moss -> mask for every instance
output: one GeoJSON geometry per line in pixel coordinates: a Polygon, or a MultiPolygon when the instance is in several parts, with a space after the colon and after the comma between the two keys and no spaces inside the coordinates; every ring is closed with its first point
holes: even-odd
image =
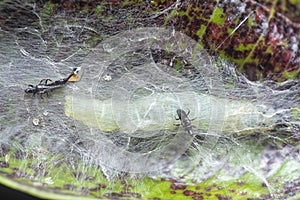
{"type": "Polygon", "coordinates": [[[293,120],[300,121],[300,108],[294,107],[296,108],[291,108],[291,117],[292,115],[293,120]]]}
{"type": "Polygon", "coordinates": [[[2,0],[4,1],[0,1],[0,8],[2,8],[4,6],[9,2],[11,1],[9,0],[2,0]]]}
{"type": "Polygon", "coordinates": [[[145,1],[141,0],[124,0],[126,1],[121,1],[123,2],[119,5],[122,7],[126,7],[131,6],[134,5],[132,6],[137,6],[145,1]]]}
{"type": "Polygon", "coordinates": [[[221,8],[217,7],[216,7],[212,15],[211,16],[211,22],[212,22],[218,25],[223,25],[225,21],[225,14],[221,8]]]}
{"type": "Polygon", "coordinates": [[[290,72],[286,71],[282,73],[282,78],[285,79],[291,79],[291,80],[296,78],[298,75],[300,70],[295,70],[297,71],[292,71],[290,72]]]}
{"type": "Polygon", "coordinates": [[[290,3],[295,5],[300,4],[300,0],[289,0],[290,3]]]}
{"type": "Polygon", "coordinates": [[[43,20],[47,20],[53,16],[53,12],[55,11],[56,5],[52,3],[49,1],[45,3],[42,12],[41,10],[41,15],[43,19],[43,20]]]}
{"type": "Polygon", "coordinates": [[[266,53],[272,54],[273,52],[272,46],[268,46],[266,50],[266,53]]]}
{"type": "MultiPolygon", "coordinates": [[[[20,189],[29,193],[37,195],[44,198],[53,196],[54,199],[72,199],[73,195],[80,195],[80,199],[109,197],[109,195],[128,195],[125,199],[152,199],[156,198],[165,199],[218,199],[218,197],[225,197],[233,199],[259,198],[263,195],[269,195],[269,188],[265,186],[264,182],[259,175],[253,174],[251,166],[256,166],[260,161],[260,154],[264,150],[263,145],[256,145],[250,143],[240,143],[243,147],[244,151],[248,152],[246,157],[240,157],[244,153],[239,149],[232,149],[231,156],[231,171],[237,171],[241,167],[239,162],[245,162],[250,159],[252,162],[247,165],[247,170],[240,175],[235,177],[229,175],[226,168],[222,168],[209,178],[199,181],[194,181],[187,178],[180,180],[171,179],[151,178],[146,176],[137,178],[117,176],[107,179],[97,166],[77,160],[73,160],[71,165],[66,162],[55,164],[59,160],[63,160],[63,155],[45,154],[44,160],[47,162],[46,169],[49,169],[48,173],[43,176],[32,176],[34,172],[29,166],[32,164],[38,164],[43,160],[39,159],[35,159],[34,154],[30,155],[23,159],[19,159],[13,158],[9,159],[9,168],[0,168],[1,175],[0,180],[3,184],[8,185],[12,188],[20,189]],[[9,178],[5,178],[2,174],[11,174],[19,169],[25,172],[29,175],[24,178],[13,178],[8,175],[9,178]],[[51,177],[53,184],[46,183],[46,177],[51,177]],[[86,177],[94,177],[90,180],[86,177]],[[86,189],[89,193],[83,193],[86,189]],[[40,189],[35,188],[38,184],[40,189]],[[73,189],[68,189],[69,185],[73,189]]],[[[288,181],[294,182],[299,174],[299,163],[294,160],[287,159],[281,163],[281,167],[276,169],[267,180],[279,191],[284,188],[284,183],[288,181]]],[[[184,162],[178,161],[175,167],[184,166],[184,162]]],[[[293,110],[299,119],[299,108],[293,110]]],[[[175,169],[174,174],[183,174],[180,170],[177,173],[175,169]]],[[[260,170],[254,169],[255,173],[260,174],[260,170]]],[[[11,157],[14,151],[10,151],[11,157]]],[[[4,162],[4,156],[0,160],[4,162]]]]}
{"type": "Polygon", "coordinates": [[[151,5],[157,7],[159,5],[157,1],[153,0],[150,2],[151,5]]]}
{"type": "Polygon", "coordinates": [[[236,46],[235,50],[240,51],[252,50],[254,46],[254,44],[249,44],[245,45],[242,43],[237,47],[236,46]]]}
{"type": "Polygon", "coordinates": [[[247,20],[247,26],[249,26],[249,27],[257,25],[257,23],[255,23],[255,22],[250,16],[247,20]]]}
{"type": "Polygon", "coordinates": [[[207,26],[203,25],[202,24],[200,28],[196,33],[196,34],[199,38],[200,40],[198,41],[201,41],[201,39],[205,33],[207,26]]]}
{"type": "Polygon", "coordinates": [[[101,4],[97,5],[95,9],[94,10],[95,13],[97,17],[100,17],[103,13],[103,12],[105,9],[105,3],[102,2],[101,4]]]}
{"type": "Polygon", "coordinates": [[[85,6],[81,9],[82,11],[82,13],[87,14],[91,13],[90,12],[90,7],[87,5],[83,5],[85,6]]]}

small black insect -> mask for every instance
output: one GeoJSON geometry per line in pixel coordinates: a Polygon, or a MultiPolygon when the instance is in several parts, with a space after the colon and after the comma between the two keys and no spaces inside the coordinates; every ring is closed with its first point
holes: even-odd
{"type": "Polygon", "coordinates": [[[35,85],[29,85],[28,84],[29,88],[25,89],[25,93],[30,94],[28,93],[32,93],[34,97],[35,95],[36,94],[40,94],[40,97],[43,98],[42,95],[45,94],[46,94],[48,98],[48,93],[58,88],[59,88],[63,87],[66,83],[73,75],[77,73],[77,68],[73,68],[73,70],[71,74],[66,78],[60,79],[53,82],[51,79],[42,79],[39,84],[35,85]]]}
{"type": "Polygon", "coordinates": [[[175,117],[176,120],[180,120],[181,121],[181,125],[183,126],[186,131],[192,135],[193,135],[193,130],[192,130],[194,126],[191,123],[191,121],[194,119],[190,120],[188,116],[190,112],[189,109],[187,113],[183,110],[181,109],[177,109],[177,112],[176,110],[178,117],[179,118],[175,117]]]}

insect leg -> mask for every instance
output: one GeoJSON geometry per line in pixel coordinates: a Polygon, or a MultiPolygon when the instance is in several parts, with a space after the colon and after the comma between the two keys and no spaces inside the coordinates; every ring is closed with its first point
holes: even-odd
{"type": "Polygon", "coordinates": [[[188,110],[186,115],[188,116],[190,114],[190,110],[188,109],[186,110],[188,110]]]}
{"type": "Polygon", "coordinates": [[[176,123],[172,124],[177,127],[178,127],[182,124],[174,124],[176,123]]]}
{"type": "Polygon", "coordinates": [[[39,83],[38,85],[45,85],[46,79],[42,79],[39,83]]]}
{"type": "Polygon", "coordinates": [[[49,84],[48,83],[48,81],[53,82],[51,79],[46,79],[45,81],[45,85],[49,84]]]}

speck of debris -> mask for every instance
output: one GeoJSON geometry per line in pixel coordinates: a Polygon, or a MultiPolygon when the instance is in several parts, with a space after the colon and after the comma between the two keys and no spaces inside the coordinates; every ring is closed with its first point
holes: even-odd
{"type": "Polygon", "coordinates": [[[72,173],[74,177],[78,179],[82,179],[84,175],[83,174],[82,172],[74,172],[72,173]]]}
{"type": "Polygon", "coordinates": [[[105,188],[108,187],[104,184],[100,183],[97,185],[101,188],[105,188]]]}
{"type": "Polygon", "coordinates": [[[203,193],[201,192],[196,192],[192,190],[186,190],[182,193],[186,196],[188,196],[192,197],[193,200],[203,200],[204,198],[203,193]]]}
{"type": "Polygon", "coordinates": [[[105,75],[104,78],[105,81],[111,81],[112,79],[113,78],[109,75],[105,75]]]}
{"type": "Polygon", "coordinates": [[[45,116],[46,116],[50,113],[48,111],[44,111],[43,114],[45,116]]]}
{"type": "Polygon", "coordinates": [[[94,188],[91,188],[90,191],[95,192],[99,191],[103,188],[104,188],[108,187],[104,184],[100,183],[94,188]]]}
{"type": "Polygon", "coordinates": [[[242,186],[246,184],[244,181],[239,181],[236,183],[238,186],[242,186]]]}
{"type": "Polygon", "coordinates": [[[143,196],[141,194],[133,192],[122,192],[122,193],[124,197],[128,196],[129,197],[140,198],[143,196]]]}
{"type": "Polygon", "coordinates": [[[237,191],[234,189],[229,189],[228,191],[232,193],[235,193],[237,191]]]}
{"type": "Polygon", "coordinates": [[[186,190],[182,193],[186,196],[192,196],[196,193],[194,191],[190,190],[186,190]]]}
{"type": "Polygon", "coordinates": [[[168,180],[172,183],[176,183],[179,182],[175,179],[172,179],[172,178],[168,180]]]}
{"type": "Polygon", "coordinates": [[[97,192],[101,190],[101,188],[97,186],[98,187],[90,188],[89,191],[93,192],[97,192]]]}
{"type": "Polygon", "coordinates": [[[10,150],[10,146],[9,145],[5,143],[1,143],[0,152],[0,156],[2,157],[7,155],[7,154],[10,150]]]}
{"type": "Polygon", "coordinates": [[[270,194],[263,194],[259,196],[263,199],[272,199],[272,195],[270,194]]]}
{"type": "Polygon", "coordinates": [[[88,195],[89,193],[89,192],[88,188],[84,187],[82,187],[81,190],[81,194],[84,195],[88,195]]]}
{"type": "Polygon", "coordinates": [[[186,189],[187,185],[178,183],[172,183],[170,186],[171,189],[176,190],[182,190],[186,189]]]}
{"type": "Polygon", "coordinates": [[[45,168],[46,167],[42,164],[37,165],[35,164],[28,164],[28,168],[30,168],[34,170],[34,171],[38,173],[39,172],[41,171],[39,170],[44,170],[45,168]]]}
{"type": "Polygon", "coordinates": [[[212,194],[211,193],[207,193],[204,195],[208,196],[212,196],[212,194]]]}
{"type": "Polygon", "coordinates": [[[91,181],[95,179],[93,176],[89,176],[84,179],[90,181],[91,181]]]}
{"type": "Polygon", "coordinates": [[[31,175],[29,174],[24,171],[20,170],[17,168],[13,168],[15,171],[13,173],[9,174],[9,176],[7,177],[12,178],[21,178],[28,177],[31,175]]]}
{"type": "Polygon", "coordinates": [[[219,200],[231,200],[232,198],[228,196],[224,196],[219,194],[216,194],[216,196],[218,199],[219,200]]]}
{"type": "Polygon", "coordinates": [[[0,168],[8,168],[9,166],[9,164],[8,163],[4,161],[0,161],[0,168]]]}
{"type": "Polygon", "coordinates": [[[26,156],[26,152],[23,151],[19,149],[19,150],[16,151],[13,156],[15,157],[13,158],[20,159],[24,159],[26,156]]]}
{"type": "Polygon", "coordinates": [[[299,194],[300,188],[300,180],[295,180],[297,181],[287,182],[284,184],[283,192],[288,195],[291,196],[293,196],[297,194],[298,192],[299,194]]]}
{"type": "Polygon", "coordinates": [[[10,158],[10,156],[11,155],[7,154],[5,156],[5,162],[8,162],[10,158]]]}
{"type": "Polygon", "coordinates": [[[267,187],[266,183],[262,183],[262,187],[267,187]]]}
{"type": "Polygon", "coordinates": [[[193,200],[204,200],[204,197],[202,196],[195,196],[194,195],[193,200]]]}
{"type": "Polygon", "coordinates": [[[53,184],[55,182],[53,182],[51,177],[47,177],[46,179],[45,177],[45,183],[49,184],[53,184]]]}
{"type": "Polygon", "coordinates": [[[71,184],[65,184],[64,186],[63,184],[63,189],[69,190],[73,190],[76,189],[76,186],[71,184]]]}
{"type": "Polygon", "coordinates": [[[122,197],[122,194],[114,192],[110,193],[106,193],[102,195],[105,197],[110,198],[115,199],[113,198],[118,198],[122,197]]]}
{"type": "Polygon", "coordinates": [[[208,186],[206,187],[205,188],[206,191],[211,191],[212,187],[213,186],[208,186]]]}
{"type": "Polygon", "coordinates": [[[32,121],[32,122],[34,126],[38,126],[40,124],[40,120],[36,118],[35,117],[32,121]]]}
{"type": "Polygon", "coordinates": [[[189,75],[192,74],[191,69],[184,69],[184,73],[189,75]]]}

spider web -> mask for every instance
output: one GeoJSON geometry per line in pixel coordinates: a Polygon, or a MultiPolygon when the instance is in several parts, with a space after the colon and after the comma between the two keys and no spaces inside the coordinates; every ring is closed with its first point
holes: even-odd
{"type": "MultiPolygon", "coordinates": [[[[133,172],[142,172],[159,171],[164,168],[172,168],[174,162],[184,157],[189,165],[188,169],[176,166],[186,174],[191,170],[190,176],[204,174],[208,177],[207,171],[212,166],[216,171],[221,168],[233,149],[244,150],[244,146],[236,139],[252,133],[265,133],[273,138],[280,140],[279,136],[269,135],[274,127],[289,130],[291,139],[296,139],[300,121],[292,115],[290,108],[299,109],[299,83],[293,82],[281,84],[269,83],[251,83],[235,72],[233,66],[224,62],[219,66],[193,40],[182,34],[170,30],[155,28],[148,28],[126,31],[102,41],[96,48],[90,49],[90,53],[83,59],[83,53],[78,50],[71,54],[65,51],[55,59],[48,55],[51,50],[50,39],[59,33],[66,37],[73,36],[78,33],[60,25],[46,36],[38,30],[27,28],[15,29],[15,33],[1,30],[0,63],[0,107],[2,115],[0,116],[1,146],[11,145],[16,157],[29,157],[32,152],[38,162],[45,166],[34,178],[38,179],[58,163],[65,161],[71,163],[77,159],[86,162],[83,171],[96,165],[118,171],[133,172]],[[66,77],[77,63],[82,63],[83,75],[82,80],[55,91],[43,99],[24,95],[24,90],[28,84],[38,84],[41,79],[48,78],[55,80],[66,77]],[[176,109],[191,110],[190,117],[194,126],[195,137],[188,135],[184,128],[175,126],[176,109]],[[201,161],[204,166],[202,172],[197,166],[201,161]],[[221,154],[223,160],[218,160],[221,154]],[[191,62],[186,66],[185,61],[191,62]]],[[[241,155],[239,165],[246,165],[249,161],[241,155]]],[[[31,179],[32,177],[24,173],[21,177],[31,179]]],[[[26,162],[20,168],[27,169],[26,162]]],[[[255,165],[252,170],[248,165],[249,171],[255,171],[255,165]]]]}
{"type": "MultiPolygon", "coordinates": [[[[90,150],[96,154],[95,159],[104,165],[118,170],[132,172],[146,172],[159,170],[176,160],[188,149],[194,137],[188,134],[181,128],[177,130],[175,125],[176,110],[180,108],[193,110],[193,116],[203,111],[211,117],[216,113],[210,105],[213,100],[206,95],[213,92],[215,88],[220,88],[216,72],[218,71],[212,60],[198,45],[195,41],[182,34],[169,30],[157,28],[145,28],[121,33],[102,42],[95,48],[87,58],[85,64],[81,66],[85,70],[83,79],[77,85],[79,93],[75,90],[72,96],[67,96],[67,115],[72,117],[92,127],[93,142],[95,146],[89,145],[90,150]],[[204,92],[203,99],[200,103],[197,99],[200,98],[197,93],[204,92]],[[176,71],[172,62],[176,62],[180,70],[176,71]],[[90,116],[85,116],[85,110],[89,110],[90,116]],[[183,62],[190,63],[190,67],[184,66],[183,62]],[[184,69],[188,71],[185,78],[183,73],[184,69]],[[196,83],[192,86],[189,82],[196,83]],[[117,156],[117,159],[110,159],[117,156]],[[198,63],[202,64],[201,68],[198,63]],[[116,145],[113,141],[117,141],[116,145]]],[[[218,119],[214,115],[215,122],[214,126],[210,126],[210,120],[206,121],[208,131],[221,129],[223,111],[219,108],[218,119]]],[[[210,143],[211,147],[217,142],[218,137],[205,136],[206,144],[210,143]]]]}
{"type": "MultiPolygon", "coordinates": [[[[187,134],[184,128],[175,126],[176,109],[180,108],[191,111],[190,119],[194,118],[195,131],[205,138],[197,141],[203,145],[196,145],[200,152],[200,147],[209,153],[211,148],[218,142],[221,132],[244,131],[254,132],[260,129],[262,125],[261,120],[268,120],[263,122],[272,125],[284,115],[286,121],[290,122],[291,118],[283,107],[278,113],[270,106],[254,106],[253,102],[267,97],[257,95],[254,88],[263,87],[258,85],[252,85],[251,91],[246,80],[235,80],[240,83],[233,89],[224,91],[224,77],[229,77],[228,67],[221,70],[228,75],[221,74],[211,58],[194,41],[179,33],[175,33],[169,30],[154,28],[146,28],[122,33],[102,42],[97,48],[93,49],[81,67],[84,71],[83,78],[77,83],[68,85],[64,88],[54,92],[49,98],[44,98],[25,96],[23,91],[26,83],[37,84],[42,78],[50,78],[54,80],[67,76],[71,69],[63,64],[54,65],[49,59],[33,57],[22,46],[14,45],[12,40],[3,41],[8,45],[17,47],[9,52],[2,50],[1,71],[1,93],[6,95],[1,96],[1,104],[2,114],[1,118],[2,142],[7,143],[14,143],[23,145],[29,151],[34,151],[42,148],[50,152],[81,156],[85,154],[93,157],[94,162],[113,169],[132,172],[139,172],[156,171],[178,159],[192,144],[194,137],[187,134]],[[182,68],[176,71],[170,63],[164,63],[174,58],[185,59],[190,62],[191,66],[184,66],[181,59],[182,68]],[[242,92],[249,99],[253,100],[249,103],[239,103],[234,101],[234,97],[240,96],[241,92],[245,87],[249,89],[242,92]],[[233,98],[233,104],[210,96],[233,98]],[[243,109],[248,112],[227,113],[239,109],[243,109]],[[38,125],[34,125],[34,121],[38,121],[38,125]],[[22,79],[23,86],[19,87],[22,79]],[[111,81],[105,78],[112,77],[111,81]],[[134,157],[137,162],[132,162],[134,157]]],[[[6,33],[2,31],[2,38],[9,38],[6,33]]]]}

